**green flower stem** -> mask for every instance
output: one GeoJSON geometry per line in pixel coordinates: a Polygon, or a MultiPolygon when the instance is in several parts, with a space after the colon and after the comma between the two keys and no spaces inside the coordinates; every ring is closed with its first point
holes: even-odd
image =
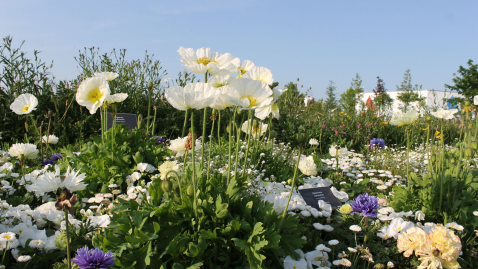
{"type": "Polygon", "coordinates": [[[185,114],[185,116],[182,130],[182,134],[181,138],[183,138],[185,135],[186,126],[188,117],[188,113],[189,109],[186,109],[185,114]]]}
{"type": "MultiPolygon", "coordinates": [[[[219,147],[221,147],[221,135],[220,130],[221,132],[221,111],[218,110],[217,112],[218,114],[218,122],[217,126],[218,124],[217,133],[217,142],[219,147]]],[[[212,131],[211,133],[211,139],[212,137],[212,131]]]]}
{"type": "Polygon", "coordinates": [[[64,209],[63,212],[64,210],[66,225],[66,232],[67,242],[66,246],[67,248],[67,252],[68,268],[71,269],[71,263],[70,250],[69,227],[68,211],[64,209]]]}
{"type": "Polygon", "coordinates": [[[227,182],[229,185],[230,181],[231,173],[232,155],[232,135],[233,129],[235,125],[235,120],[237,112],[237,107],[234,107],[233,119],[231,123],[230,121],[229,128],[229,134],[228,153],[228,167],[227,182]]]}
{"type": "Polygon", "coordinates": [[[192,153],[191,157],[192,161],[192,179],[191,179],[193,186],[194,191],[193,196],[193,208],[195,213],[196,221],[199,223],[197,211],[197,195],[196,197],[197,192],[196,179],[195,158],[195,138],[196,140],[194,133],[195,133],[194,126],[194,110],[192,114],[191,112],[191,137],[192,153]]]}
{"type": "Polygon", "coordinates": [[[281,221],[278,228],[278,230],[279,232],[286,216],[288,208],[293,191],[295,187],[297,177],[297,173],[300,159],[300,157],[303,149],[299,148],[299,152],[297,157],[297,161],[295,166],[293,179],[292,182],[291,188],[287,202],[283,211],[281,221]]]}
{"type": "Polygon", "coordinates": [[[147,126],[146,133],[149,133],[150,121],[150,115],[151,101],[151,97],[152,89],[148,89],[148,106],[147,121],[146,128],[147,126]]]}
{"type": "Polygon", "coordinates": [[[239,150],[240,144],[241,130],[239,126],[236,126],[236,144],[235,161],[235,168],[234,177],[237,182],[237,174],[239,159],[239,150]]]}
{"type": "MultiPolygon", "coordinates": [[[[207,180],[209,180],[210,174],[211,160],[211,156],[213,141],[214,130],[215,122],[215,117],[213,116],[213,123],[212,124],[210,137],[209,144],[209,149],[207,163],[206,161],[207,167],[207,180]]],[[[215,110],[213,108],[212,115],[213,115],[214,115],[215,110]]],[[[206,145],[203,145],[203,149],[205,146],[206,145]]]]}
{"type": "Polygon", "coordinates": [[[406,130],[407,147],[406,156],[406,171],[407,185],[409,189],[410,187],[409,168],[409,157],[410,145],[409,140],[410,140],[409,136],[409,132],[408,127],[404,127],[406,128],[405,132],[406,130]]]}
{"type": "Polygon", "coordinates": [[[247,134],[247,140],[245,157],[244,161],[243,170],[242,176],[245,176],[246,169],[248,160],[248,156],[250,145],[250,139],[252,135],[253,123],[252,118],[253,120],[253,111],[251,110],[249,110],[248,115],[248,123],[247,134]]]}
{"type": "Polygon", "coordinates": [[[7,250],[8,250],[8,241],[6,241],[6,243],[2,258],[2,260],[1,264],[4,265],[4,262],[7,250]]]}
{"type": "Polygon", "coordinates": [[[204,161],[204,157],[206,142],[206,125],[207,111],[207,107],[205,107],[204,110],[203,118],[202,133],[202,143],[203,145],[201,151],[201,163],[205,162],[204,161]]]}
{"type": "Polygon", "coordinates": [[[153,138],[155,131],[155,123],[157,115],[157,107],[155,106],[152,108],[154,109],[154,113],[152,125],[151,135],[153,138]]]}

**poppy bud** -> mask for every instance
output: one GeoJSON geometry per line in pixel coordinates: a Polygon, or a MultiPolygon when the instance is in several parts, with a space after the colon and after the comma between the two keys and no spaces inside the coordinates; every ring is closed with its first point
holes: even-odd
{"type": "Polygon", "coordinates": [[[172,189],[172,184],[170,180],[166,179],[167,180],[163,180],[161,184],[161,187],[164,192],[170,192],[172,189]]]}
{"type": "Polygon", "coordinates": [[[186,190],[186,194],[190,197],[193,197],[194,195],[194,188],[192,184],[188,185],[188,186],[186,190]]]}

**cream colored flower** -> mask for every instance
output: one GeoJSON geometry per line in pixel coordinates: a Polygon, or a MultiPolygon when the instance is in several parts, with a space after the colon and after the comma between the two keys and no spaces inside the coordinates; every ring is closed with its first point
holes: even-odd
{"type": "Polygon", "coordinates": [[[454,114],[458,112],[458,109],[452,109],[448,110],[444,109],[440,108],[442,109],[439,109],[435,112],[431,112],[430,114],[438,118],[449,120],[454,118],[454,114]]]}
{"type": "Polygon", "coordinates": [[[313,146],[315,145],[319,145],[319,141],[316,139],[315,138],[312,138],[309,140],[309,144],[313,146]]]}
{"type": "Polygon", "coordinates": [[[302,173],[303,174],[309,176],[313,176],[317,175],[317,167],[314,161],[313,156],[309,156],[307,157],[302,155],[300,158],[298,168],[302,173]]]}
{"type": "Polygon", "coordinates": [[[34,95],[30,94],[26,93],[28,94],[22,94],[18,96],[10,106],[10,109],[15,113],[19,115],[28,114],[34,110],[36,110],[36,106],[38,105],[38,101],[36,97],[34,95]]]}
{"type": "Polygon", "coordinates": [[[341,147],[336,145],[332,145],[329,149],[329,154],[333,157],[337,156],[342,157],[344,157],[348,155],[348,151],[347,148],[341,148],[341,147]]]}
{"type": "Polygon", "coordinates": [[[170,171],[174,171],[180,175],[180,168],[177,162],[178,161],[165,161],[164,163],[160,165],[158,169],[161,175],[161,180],[165,180],[166,178],[166,177],[170,171]]]}
{"type": "Polygon", "coordinates": [[[264,124],[260,122],[253,120],[252,122],[252,126],[250,126],[251,122],[251,121],[248,120],[244,122],[241,127],[241,130],[247,134],[249,131],[249,129],[251,133],[250,133],[253,138],[258,138],[263,135],[266,131],[268,126],[268,124],[264,124]]]}
{"type": "Polygon", "coordinates": [[[102,72],[100,73],[94,73],[94,77],[100,77],[108,81],[112,81],[113,80],[119,76],[120,75],[114,72],[102,72]]]}
{"type": "Polygon", "coordinates": [[[202,109],[209,106],[214,100],[214,94],[216,90],[210,84],[200,82],[198,83],[187,84],[184,88],[179,86],[170,87],[165,90],[165,97],[170,104],[176,109],[184,111],[188,109],[202,109]]]}
{"type": "Polygon", "coordinates": [[[273,77],[272,72],[267,68],[254,66],[256,67],[251,68],[248,72],[243,75],[244,78],[248,78],[261,81],[269,85],[273,83],[273,77]]]}
{"type": "Polygon", "coordinates": [[[267,84],[263,82],[245,78],[235,78],[237,79],[232,79],[229,85],[235,90],[233,94],[231,91],[231,95],[235,97],[240,99],[243,103],[241,106],[240,110],[249,110],[266,107],[270,106],[273,99],[273,93],[267,84]]]}
{"type": "Polygon", "coordinates": [[[76,100],[80,106],[85,106],[89,110],[90,114],[94,114],[98,108],[102,106],[104,101],[110,94],[110,89],[107,80],[100,77],[93,77],[85,80],[81,83],[76,94],[76,100]]]}
{"type": "Polygon", "coordinates": [[[179,47],[178,52],[181,56],[180,61],[184,63],[184,66],[193,72],[203,74],[208,72],[212,75],[225,75],[230,73],[238,67],[240,63],[240,60],[229,53],[221,54],[215,52],[211,52],[210,48],[200,48],[195,51],[191,48],[187,48],[179,47]]]}
{"type": "Polygon", "coordinates": [[[41,141],[42,143],[53,144],[57,144],[59,140],[60,139],[56,136],[54,135],[50,135],[46,136],[46,135],[42,137],[41,141]]]}
{"type": "Polygon", "coordinates": [[[234,94],[235,90],[231,87],[226,85],[216,89],[214,96],[215,96],[214,100],[209,106],[214,109],[218,110],[222,110],[228,107],[235,106],[242,106],[245,102],[240,99],[240,95],[234,94]]]}
{"type": "Polygon", "coordinates": [[[12,156],[16,157],[20,159],[22,156],[28,159],[33,159],[37,158],[39,152],[36,145],[30,144],[19,143],[17,144],[13,144],[10,148],[8,152],[9,155],[12,156]]]}
{"type": "Polygon", "coordinates": [[[392,125],[398,126],[402,126],[407,125],[414,123],[417,119],[419,115],[420,114],[416,111],[414,110],[410,110],[406,112],[399,111],[394,113],[389,123],[392,125]]]}

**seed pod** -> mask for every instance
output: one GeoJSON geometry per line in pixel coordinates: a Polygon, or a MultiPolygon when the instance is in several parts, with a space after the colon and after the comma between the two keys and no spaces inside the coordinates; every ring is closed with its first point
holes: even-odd
{"type": "Polygon", "coordinates": [[[275,130],[271,130],[270,133],[270,137],[272,138],[276,138],[277,136],[277,132],[275,130]]]}
{"type": "Polygon", "coordinates": [[[456,159],[454,157],[450,159],[451,164],[455,164],[456,163],[456,159]]]}
{"type": "Polygon", "coordinates": [[[427,123],[428,122],[432,121],[432,117],[430,116],[429,115],[426,119],[427,123]]]}
{"type": "Polygon", "coordinates": [[[469,101],[465,101],[464,105],[466,106],[470,106],[471,104],[471,102],[469,101]]]}

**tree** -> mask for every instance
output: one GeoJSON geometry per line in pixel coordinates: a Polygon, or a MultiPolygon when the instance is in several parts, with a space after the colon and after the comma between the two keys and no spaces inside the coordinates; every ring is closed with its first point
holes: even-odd
{"type": "Polygon", "coordinates": [[[453,91],[455,91],[464,96],[467,101],[473,102],[473,97],[478,95],[478,65],[473,63],[471,59],[467,62],[469,67],[468,69],[461,66],[459,67],[458,74],[454,73],[453,75],[455,76],[452,80],[454,83],[454,85],[449,85],[445,84],[445,87],[453,91]]]}
{"type": "Polygon", "coordinates": [[[397,91],[401,91],[403,93],[398,94],[397,99],[401,101],[404,105],[400,107],[405,111],[407,111],[410,106],[412,102],[420,101],[424,100],[424,97],[420,97],[418,93],[422,88],[422,85],[418,85],[412,86],[411,79],[410,69],[407,69],[404,75],[404,79],[399,87],[398,85],[397,87],[397,91]]]}
{"type": "Polygon", "coordinates": [[[377,77],[377,87],[372,91],[375,93],[376,97],[374,98],[374,102],[378,107],[380,111],[382,111],[390,107],[393,102],[393,99],[386,92],[385,84],[381,78],[377,77]]]}
{"type": "Polygon", "coordinates": [[[339,102],[343,109],[349,114],[355,113],[356,106],[360,101],[362,97],[363,92],[363,88],[361,87],[362,81],[359,75],[360,74],[356,74],[356,77],[352,80],[351,87],[346,90],[346,92],[345,92],[340,95],[340,99],[339,102]]]}
{"type": "Polygon", "coordinates": [[[336,87],[334,82],[333,81],[329,81],[329,85],[327,88],[327,93],[326,91],[327,99],[325,100],[325,104],[326,110],[331,110],[337,108],[338,105],[336,97],[336,87]]]}

